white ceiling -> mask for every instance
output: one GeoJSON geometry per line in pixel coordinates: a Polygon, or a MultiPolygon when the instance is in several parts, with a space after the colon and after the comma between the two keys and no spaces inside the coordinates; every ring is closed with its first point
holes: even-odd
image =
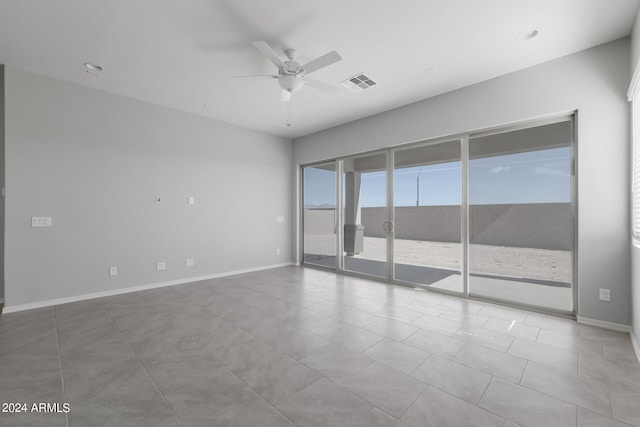
{"type": "Polygon", "coordinates": [[[630,35],[640,0],[341,0],[1,0],[0,5],[0,63],[261,131],[294,138],[518,70],[630,35]],[[328,94],[307,86],[293,96],[291,128],[279,127],[287,118],[286,103],[279,102],[281,90],[274,79],[232,79],[238,75],[276,73],[276,68],[251,45],[254,40],[267,41],[284,59],[283,48],[296,48],[301,64],[336,49],[344,60],[314,73],[313,78],[333,85],[362,71],[379,83],[365,92],[353,93],[344,88],[339,94],[328,94]],[[100,76],[87,74],[82,64],[87,61],[102,65],[105,70],[100,76]],[[519,41],[517,35],[530,29],[538,29],[539,36],[529,41],[519,41]]]}

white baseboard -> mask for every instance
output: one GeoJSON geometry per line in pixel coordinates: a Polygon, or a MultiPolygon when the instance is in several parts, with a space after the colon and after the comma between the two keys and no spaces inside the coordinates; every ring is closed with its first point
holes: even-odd
{"type": "Polygon", "coordinates": [[[631,333],[631,328],[629,325],[625,325],[621,324],[594,319],[577,316],[577,323],[592,326],[598,327],[606,329],[620,332],[631,333]]]}
{"type": "Polygon", "coordinates": [[[113,290],[73,296],[18,305],[8,306],[4,307],[3,314],[7,314],[34,309],[47,307],[81,301],[147,290],[213,279],[240,274],[255,272],[294,265],[293,263],[284,263],[280,264],[238,270],[197,277],[192,277],[170,281],[130,287],[113,290]]]}
{"type": "Polygon", "coordinates": [[[634,331],[632,330],[630,334],[631,338],[632,345],[635,352],[637,358],[640,363],[640,344],[636,338],[635,335],[634,331]]]}

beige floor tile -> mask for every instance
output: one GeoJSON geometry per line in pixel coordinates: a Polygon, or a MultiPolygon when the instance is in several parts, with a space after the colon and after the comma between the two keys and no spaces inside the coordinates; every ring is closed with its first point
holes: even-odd
{"type": "Polygon", "coordinates": [[[345,323],[330,317],[318,314],[302,319],[298,324],[299,327],[321,337],[325,337],[336,331],[346,325],[345,323]]]}
{"type": "Polygon", "coordinates": [[[620,345],[605,342],[603,345],[604,355],[604,359],[611,362],[623,364],[628,365],[633,368],[640,369],[640,363],[636,354],[632,346],[620,345]]]}
{"type": "Polygon", "coordinates": [[[574,427],[576,423],[576,406],[509,382],[494,378],[478,406],[527,427],[574,427]]]}
{"type": "Polygon", "coordinates": [[[557,369],[563,370],[577,374],[578,372],[578,354],[574,352],[568,351],[544,344],[523,339],[517,338],[508,350],[509,354],[557,369]]]}
{"type": "Polygon", "coordinates": [[[567,319],[554,316],[535,313],[529,313],[526,317],[523,323],[529,325],[561,333],[575,335],[579,335],[579,327],[575,320],[567,319]]]}
{"type": "Polygon", "coordinates": [[[356,423],[353,427],[408,427],[404,423],[377,408],[375,408],[356,423]]]}
{"type": "Polygon", "coordinates": [[[463,326],[463,323],[428,314],[425,314],[412,322],[412,325],[422,329],[428,330],[440,333],[440,334],[452,336],[463,326]]]}
{"type": "Polygon", "coordinates": [[[485,325],[490,319],[490,317],[479,314],[471,314],[448,312],[446,312],[440,315],[441,318],[461,323],[462,325],[469,326],[481,327],[485,325]]]}
{"type": "Polygon", "coordinates": [[[640,370],[625,364],[611,362],[595,357],[579,355],[579,372],[581,376],[605,383],[611,386],[640,393],[640,370]]]}
{"type": "Polygon", "coordinates": [[[335,344],[329,344],[306,357],[300,360],[300,362],[317,372],[336,382],[340,382],[345,378],[356,374],[373,362],[373,360],[346,348],[335,344]]]}
{"type": "Polygon", "coordinates": [[[429,357],[429,353],[423,351],[407,345],[386,338],[381,341],[370,348],[362,354],[381,363],[406,374],[410,374],[425,360],[429,357]]]}
{"type": "Polygon", "coordinates": [[[537,339],[537,342],[548,345],[586,355],[603,358],[603,345],[599,340],[583,338],[575,335],[551,331],[552,330],[542,329],[537,339]]]}
{"type": "Polygon", "coordinates": [[[504,423],[504,419],[494,414],[439,390],[430,386],[409,408],[401,418],[402,421],[413,427],[503,427],[504,423]]]}
{"type": "Polygon", "coordinates": [[[452,337],[465,341],[479,345],[488,348],[504,352],[508,350],[514,340],[514,337],[479,327],[469,326],[462,326],[452,337]]]}
{"type": "Polygon", "coordinates": [[[373,406],[351,392],[334,384],[328,380],[323,379],[299,392],[283,403],[275,406],[281,412],[298,427],[333,427],[341,425],[351,425],[358,422],[372,410],[373,406]]]}
{"type": "Polygon", "coordinates": [[[336,344],[342,345],[342,346],[358,353],[365,351],[372,346],[381,341],[384,337],[367,330],[353,326],[347,325],[340,329],[325,337],[330,341],[336,344]]]}
{"type": "Polygon", "coordinates": [[[374,362],[355,375],[343,378],[342,385],[373,405],[396,417],[400,417],[411,404],[426,388],[425,384],[413,378],[398,371],[381,364],[374,362]]]}
{"type": "Polygon", "coordinates": [[[483,327],[492,331],[520,338],[529,339],[527,340],[535,341],[540,333],[540,328],[533,326],[523,324],[514,320],[509,321],[503,319],[491,318],[485,323],[483,327]]]}
{"type": "Polygon", "coordinates": [[[527,317],[528,313],[524,310],[514,309],[508,307],[504,307],[493,305],[487,305],[477,313],[480,315],[487,316],[493,318],[499,319],[506,320],[510,322],[515,321],[519,323],[523,323],[527,317]]]}
{"type": "Polygon", "coordinates": [[[601,414],[579,407],[578,410],[578,420],[577,427],[630,427],[630,425],[613,419],[605,416],[601,414]]]}
{"type": "Polygon", "coordinates": [[[515,383],[519,382],[527,364],[526,360],[521,358],[472,344],[466,344],[464,348],[459,352],[453,360],[464,364],[468,366],[515,383]]]}
{"type": "Polygon", "coordinates": [[[456,356],[459,351],[464,347],[466,341],[464,341],[441,334],[437,332],[424,329],[421,329],[403,341],[403,343],[411,346],[426,352],[435,354],[450,359],[456,356]]]}
{"type": "Polygon", "coordinates": [[[412,326],[410,323],[383,317],[377,321],[366,327],[366,329],[372,332],[397,341],[402,341],[419,330],[416,326],[412,326]]]}
{"type": "MultiPolygon", "coordinates": [[[[640,424],[640,370],[627,334],[579,324],[571,320],[404,287],[302,267],[286,267],[0,316],[0,348],[10,351],[0,351],[0,400],[63,402],[66,397],[72,408],[68,421],[71,426],[94,425],[98,419],[110,425],[205,427],[215,425],[277,427],[328,426],[363,427],[484,426],[519,427],[544,426],[621,427],[640,424]]],[[[67,416],[4,417],[0,414],[1,426],[67,426],[67,416]]]]}
{"type": "Polygon", "coordinates": [[[432,355],[410,375],[427,384],[435,387],[452,395],[477,405],[485,391],[491,380],[492,376],[481,371],[466,366],[460,363],[449,360],[436,355],[432,355]]]}
{"type": "Polygon", "coordinates": [[[576,374],[550,368],[533,363],[529,363],[527,367],[520,383],[521,385],[557,398],[565,401],[600,413],[606,416],[612,417],[611,406],[611,402],[609,394],[609,388],[606,384],[596,381],[587,379],[576,374]]]}
{"type": "Polygon", "coordinates": [[[613,409],[613,417],[618,420],[625,422],[632,425],[640,425],[640,392],[634,392],[620,389],[612,386],[610,390],[611,396],[611,401],[613,409]]]}

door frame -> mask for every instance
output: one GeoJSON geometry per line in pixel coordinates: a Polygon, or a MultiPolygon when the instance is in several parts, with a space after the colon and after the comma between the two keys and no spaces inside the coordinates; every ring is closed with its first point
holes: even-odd
{"type": "Polygon", "coordinates": [[[470,299],[489,302],[546,313],[569,317],[575,317],[578,312],[578,271],[577,267],[578,255],[578,192],[577,131],[578,111],[573,111],[544,118],[519,122],[514,124],[498,126],[440,137],[410,142],[381,149],[372,150],[299,165],[300,211],[300,250],[299,257],[301,264],[315,268],[328,269],[312,264],[304,263],[304,204],[303,188],[304,168],[328,163],[336,162],[336,227],[336,248],[337,252],[335,269],[329,270],[345,275],[368,278],[389,283],[432,291],[470,299]],[[570,311],[560,310],[470,294],[469,289],[469,201],[468,187],[469,139],[537,127],[566,121],[570,121],[571,137],[571,167],[570,182],[571,240],[572,246],[571,263],[572,307],[570,311]],[[385,153],[387,157],[387,195],[386,218],[395,227],[394,208],[394,158],[397,151],[449,142],[460,139],[461,145],[461,167],[462,171],[461,184],[462,198],[461,213],[462,273],[463,291],[457,292],[394,279],[395,268],[394,255],[394,231],[386,234],[387,259],[387,278],[345,270],[343,263],[344,243],[342,206],[343,194],[343,160],[385,153]]]}
{"type": "MultiPolygon", "coordinates": [[[[467,201],[468,197],[467,190],[467,186],[468,138],[468,133],[454,136],[445,137],[394,147],[390,149],[394,157],[396,152],[401,151],[432,146],[454,142],[459,142],[460,146],[461,180],[460,230],[461,256],[460,260],[461,264],[460,270],[462,285],[462,289],[458,291],[439,288],[433,288],[428,285],[400,280],[395,278],[395,274],[390,276],[390,282],[410,287],[427,289],[450,295],[469,297],[468,288],[467,260],[468,256],[468,240],[467,201]]],[[[390,165],[391,171],[390,175],[394,176],[395,168],[395,163],[393,157],[390,165]]],[[[392,214],[395,212],[395,204],[390,207],[392,214]]],[[[391,258],[391,263],[395,268],[395,259],[391,258]]],[[[393,194],[393,182],[391,182],[391,190],[393,194]]],[[[392,245],[396,242],[394,235],[392,245]]]]}

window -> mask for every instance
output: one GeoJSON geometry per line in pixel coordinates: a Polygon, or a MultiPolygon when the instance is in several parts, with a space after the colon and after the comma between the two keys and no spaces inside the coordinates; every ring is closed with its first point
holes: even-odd
{"type": "Polygon", "coordinates": [[[631,200],[632,208],[632,234],[635,239],[640,239],[640,92],[638,82],[636,79],[632,86],[629,98],[631,102],[632,114],[632,180],[631,184],[632,196],[631,200]]]}

